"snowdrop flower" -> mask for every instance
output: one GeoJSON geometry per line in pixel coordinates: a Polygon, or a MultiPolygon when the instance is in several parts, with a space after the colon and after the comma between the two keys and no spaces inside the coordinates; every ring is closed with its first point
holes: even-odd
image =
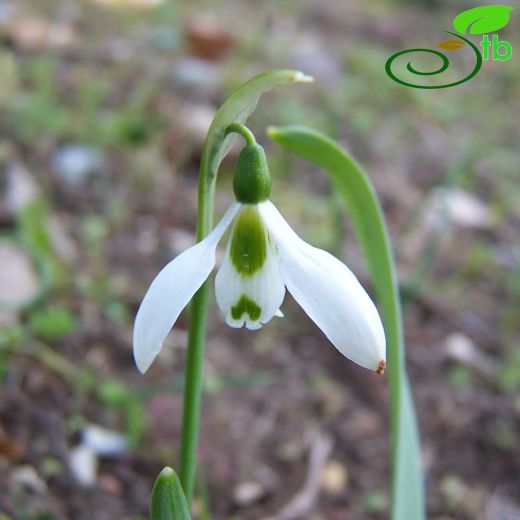
{"type": "Polygon", "coordinates": [[[342,354],[363,367],[383,373],[385,366],[385,337],[382,323],[375,306],[352,272],[334,256],[303,241],[293,230],[269,200],[271,181],[263,148],[252,139],[239,156],[233,186],[237,202],[232,204],[210,234],[166,265],[153,281],[141,304],[136,317],[134,331],[134,356],[138,369],[144,374],[160,351],[164,340],[183,309],[208,277],[215,265],[216,246],[226,231],[230,229],[224,260],[216,276],[215,289],[217,304],[229,326],[237,328],[244,326],[252,330],[260,328],[275,316],[283,317],[280,308],[287,288],[297,302],[342,354]]]}

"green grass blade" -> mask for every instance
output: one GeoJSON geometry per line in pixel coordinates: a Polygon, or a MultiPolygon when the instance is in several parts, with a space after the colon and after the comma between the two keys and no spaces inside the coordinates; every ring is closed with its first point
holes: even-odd
{"type": "Polygon", "coordinates": [[[351,218],[357,239],[360,243],[370,270],[383,317],[387,339],[388,359],[388,369],[390,385],[392,477],[392,519],[397,520],[420,520],[425,518],[419,437],[413,404],[404,359],[404,344],[401,308],[394,260],[383,214],[370,180],[353,158],[333,140],[311,129],[300,127],[269,128],[268,134],[278,144],[325,169],[329,175],[334,186],[343,199],[351,218]]]}

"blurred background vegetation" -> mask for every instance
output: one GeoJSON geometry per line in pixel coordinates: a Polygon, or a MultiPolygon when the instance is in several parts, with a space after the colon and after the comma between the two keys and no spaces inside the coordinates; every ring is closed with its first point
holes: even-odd
{"type": "MultiPolygon", "coordinates": [[[[26,520],[147,518],[148,496],[155,477],[165,464],[177,466],[187,317],[183,315],[156,364],[144,377],[137,372],[131,354],[132,319],[150,280],[167,261],[193,243],[198,165],[204,136],[216,109],[234,88],[255,73],[270,68],[297,68],[316,77],[314,85],[280,89],[263,98],[249,125],[267,149],[273,176],[273,199],[304,239],[343,257],[369,288],[366,268],[325,176],[309,165],[283,153],[265,137],[265,126],[297,123],[315,127],[340,140],[367,169],[380,196],[394,243],[404,304],[409,367],[423,439],[423,461],[430,519],[520,519],[520,344],[519,147],[520,72],[517,12],[500,35],[513,45],[513,58],[506,62],[484,62],[481,72],[467,84],[447,90],[415,90],[393,83],[384,72],[385,59],[398,50],[414,47],[434,48],[456,13],[475,4],[459,1],[392,2],[384,0],[272,2],[141,0],[0,0],[0,519],[26,520]]],[[[344,360],[287,295],[284,320],[275,320],[256,333],[228,329],[213,305],[210,315],[197,504],[200,518],[228,519],[388,519],[388,382],[344,360]]],[[[220,214],[232,200],[230,183],[236,151],[221,166],[216,210],[220,214]]],[[[461,68],[471,58],[459,50],[461,68]]]]}

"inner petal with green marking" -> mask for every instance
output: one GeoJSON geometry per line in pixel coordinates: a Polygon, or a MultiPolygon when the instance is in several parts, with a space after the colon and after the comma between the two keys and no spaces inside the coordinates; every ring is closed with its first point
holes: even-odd
{"type": "Polygon", "coordinates": [[[271,239],[257,205],[243,204],[233,223],[228,242],[224,259],[215,279],[215,292],[218,305],[229,325],[236,328],[244,326],[251,330],[257,329],[271,320],[273,316],[282,316],[280,309],[285,293],[285,287],[279,272],[279,256],[277,246],[271,239]]]}
{"type": "Polygon", "coordinates": [[[236,305],[231,308],[231,315],[234,320],[239,320],[246,312],[252,321],[258,321],[261,315],[261,308],[255,302],[245,295],[242,295],[240,299],[236,305]]]}
{"type": "Polygon", "coordinates": [[[267,254],[267,233],[256,206],[251,206],[245,205],[236,217],[231,236],[230,258],[233,265],[241,276],[246,277],[250,277],[262,268],[266,260],[267,254]]]}

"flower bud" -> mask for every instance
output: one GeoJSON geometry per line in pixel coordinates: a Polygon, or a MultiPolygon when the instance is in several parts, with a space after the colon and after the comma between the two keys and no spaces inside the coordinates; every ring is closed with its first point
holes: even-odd
{"type": "Polygon", "coordinates": [[[255,143],[246,145],[242,150],[239,156],[233,180],[233,187],[236,198],[238,202],[246,204],[255,204],[268,200],[271,189],[271,179],[264,149],[259,144],[255,143]]]}

